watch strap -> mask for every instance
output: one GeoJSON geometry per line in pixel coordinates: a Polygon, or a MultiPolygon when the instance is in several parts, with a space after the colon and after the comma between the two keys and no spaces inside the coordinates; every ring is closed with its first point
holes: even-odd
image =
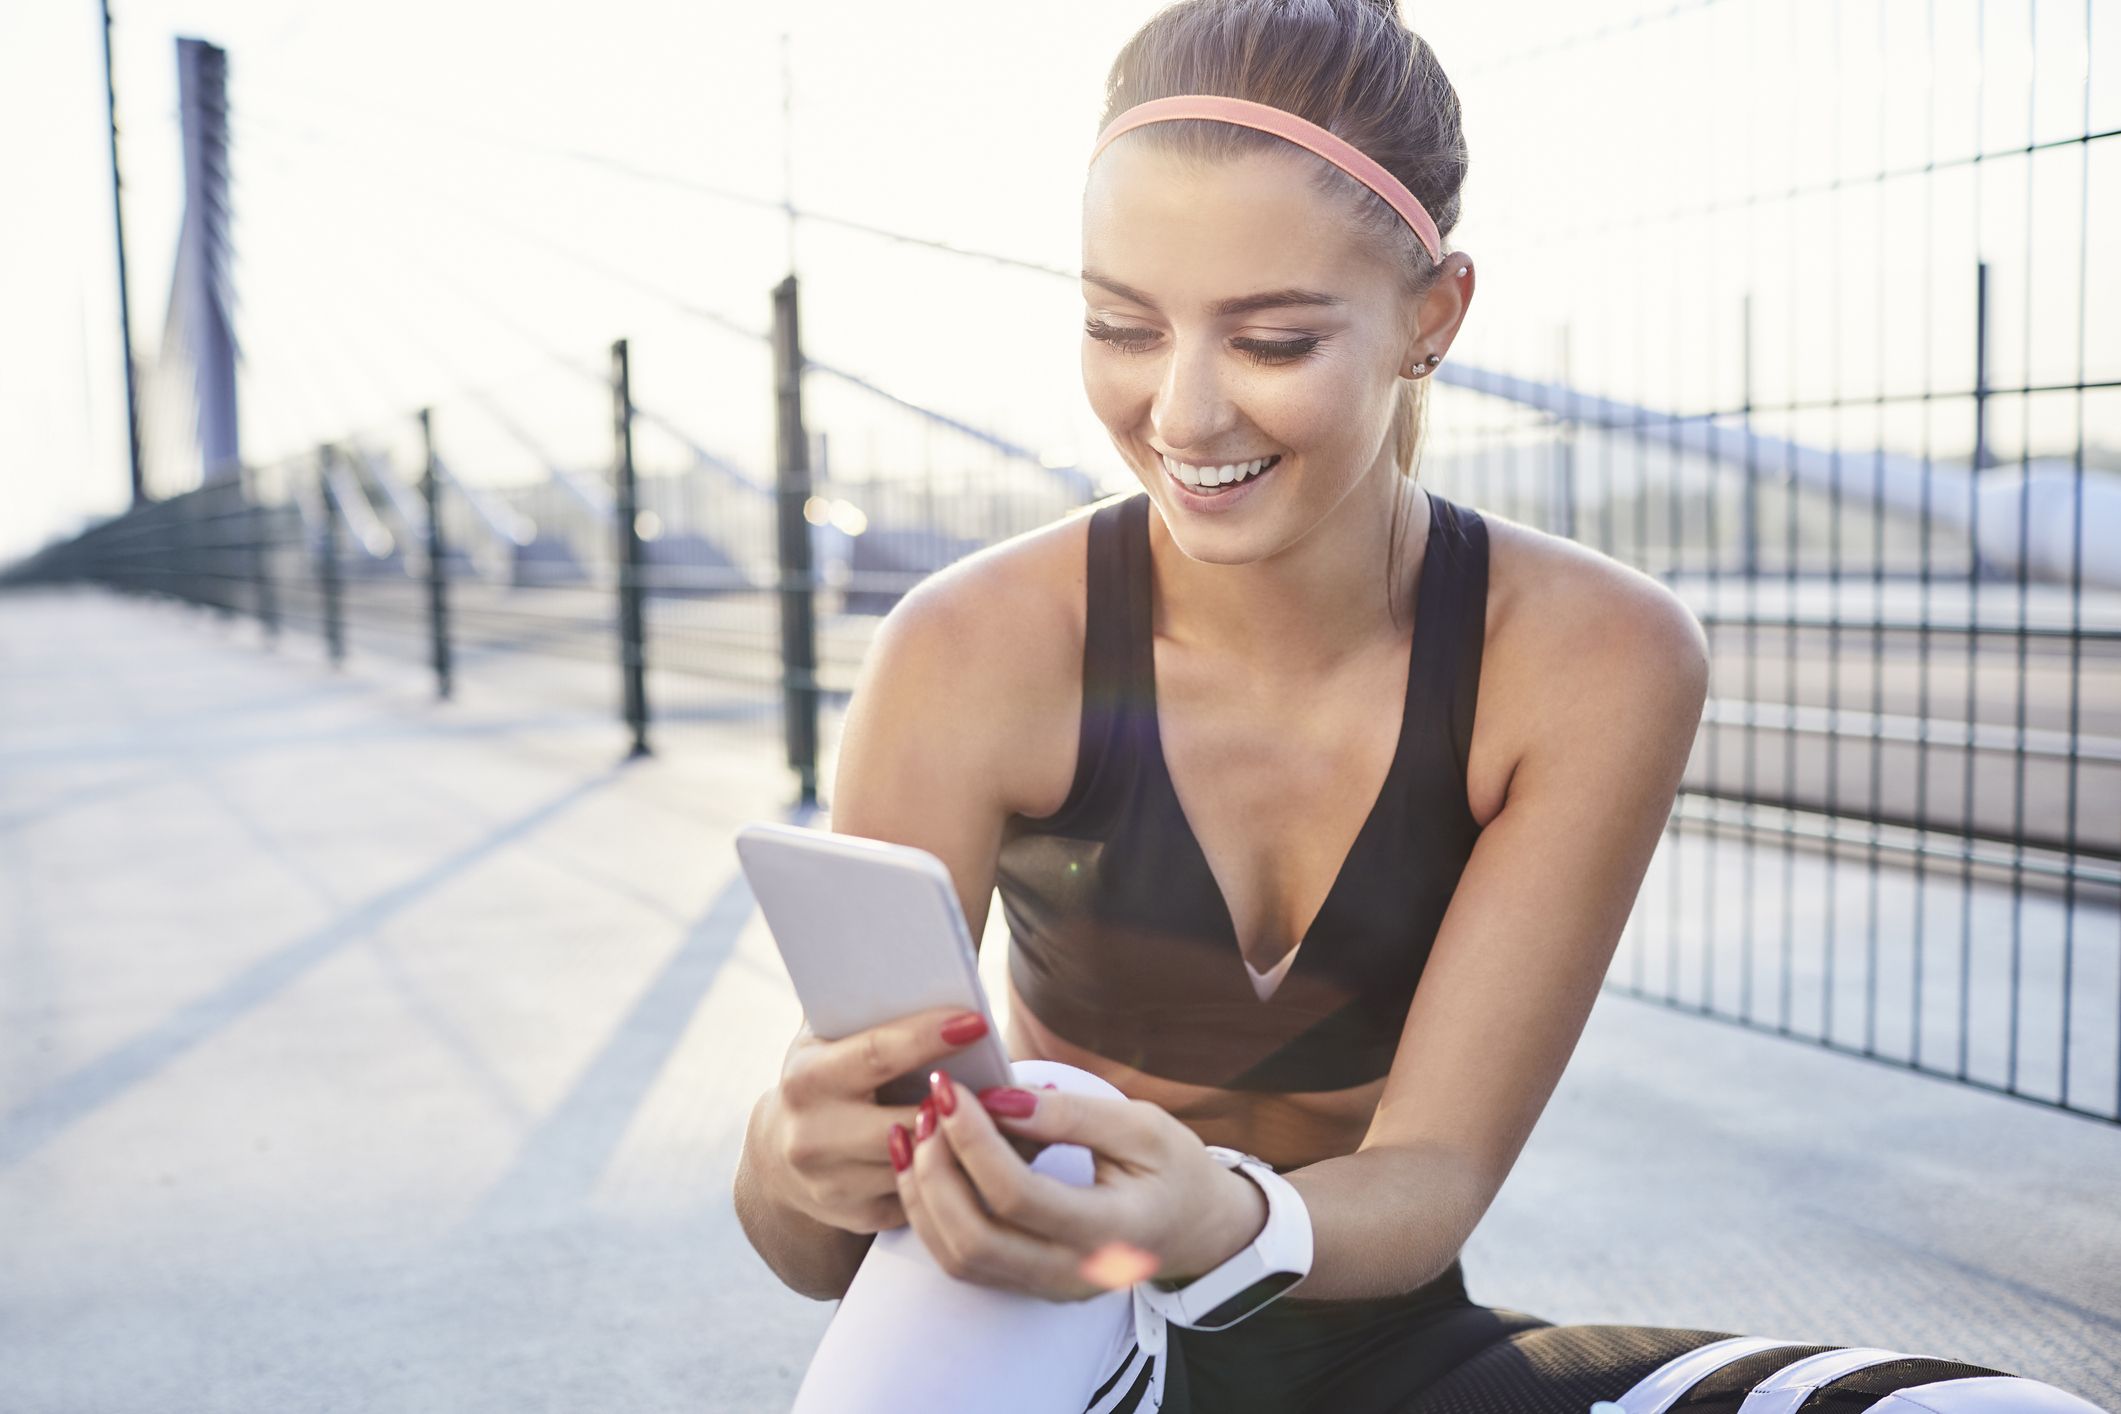
{"type": "Polygon", "coordinates": [[[1136,1287],[1140,1297],[1174,1323],[1191,1328],[1218,1329],[1237,1323],[1298,1284],[1309,1271],[1314,1251],[1309,1216],[1298,1190],[1262,1159],[1220,1146],[1209,1145],[1209,1154],[1225,1167],[1236,1169],[1262,1190],[1268,1201],[1268,1220],[1254,1240],[1217,1267],[1171,1290],[1145,1281],[1136,1287]]]}

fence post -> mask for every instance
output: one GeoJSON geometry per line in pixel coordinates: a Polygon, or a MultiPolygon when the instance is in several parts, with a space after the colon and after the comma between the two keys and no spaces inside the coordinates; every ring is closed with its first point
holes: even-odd
{"type": "Polygon", "coordinates": [[[164,500],[173,512],[168,532],[171,571],[167,591],[181,603],[202,608],[197,586],[198,495],[194,492],[178,492],[164,500]]]}
{"type": "Polygon", "coordinates": [[[331,444],[322,444],[318,454],[318,486],[323,507],[324,523],[319,568],[326,642],[330,661],[336,666],[343,664],[345,652],[341,599],[341,584],[338,551],[338,509],[331,478],[336,454],[331,444]]]}
{"type": "Polygon", "coordinates": [[[276,595],[271,572],[268,538],[271,526],[271,519],[257,490],[257,478],[254,470],[246,466],[238,470],[240,497],[244,509],[243,522],[249,537],[249,557],[256,617],[268,646],[277,644],[279,623],[276,595]]]}
{"type": "Polygon", "coordinates": [[[1975,481],[1989,462],[1987,439],[1987,404],[1990,394],[1988,379],[1987,341],[1989,264],[1981,260],[1977,265],[1973,401],[1974,409],[1973,449],[1970,466],[1975,481]]]}
{"type": "Polygon", "coordinates": [[[211,483],[205,483],[184,494],[186,532],[183,541],[186,589],[184,597],[202,611],[213,608],[211,584],[212,545],[214,529],[214,495],[211,483]]]}
{"type": "Polygon", "coordinates": [[[201,609],[216,609],[214,577],[214,544],[217,527],[216,502],[218,498],[213,483],[206,483],[186,495],[188,530],[186,538],[188,598],[201,609]]]}
{"type": "Polygon", "coordinates": [[[445,561],[445,546],[440,509],[439,470],[435,454],[431,422],[431,409],[423,408],[418,414],[424,457],[422,485],[427,524],[427,559],[432,655],[438,698],[445,701],[452,697],[452,661],[447,606],[447,579],[445,561]]]}
{"type": "Polygon", "coordinates": [[[240,538],[247,527],[247,505],[240,480],[240,467],[236,467],[222,480],[217,482],[215,532],[212,542],[215,586],[215,606],[224,620],[234,620],[238,607],[237,583],[244,578],[240,538]]]}
{"type": "Polygon", "coordinates": [[[633,414],[627,341],[621,338],[612,345],[612,372],[616,469],[616,514],[618,538],[619,619],[624,715],[633,736],[631,756],[648,755],[644,636],[637,501],[631,435],[633,414]]]}
{"type": "Polygon", "coordinates": [[[1760,496],[1758,459],[1753,427],[1754,378],[1753,295],[1749,289],[1743,296],[1741,310],[1742,346],[1742,374],[1741,425],[1745,441],[1742,512],[1742,572],[1749,579],[1760,574],[1759,543],[1760,496]]]}
{"type": "Polygon", "coordinates": [[[772,290],[777,444],[776,474],[779,588],[785,729],[788,765],[798,773],[802,805],[811,806],[817,802],[818,699],[811,536],[805,509],[812,493],[808,442],[801,406],[801,377],[804,361],[800,343],[797,278],[792,272],[772,290]]]}

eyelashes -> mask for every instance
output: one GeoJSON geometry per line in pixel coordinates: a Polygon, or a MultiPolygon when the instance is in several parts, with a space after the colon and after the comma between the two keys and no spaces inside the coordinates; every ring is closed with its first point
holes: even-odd
{"type": "MultiPolygon", "coordinates": [[[[1290,340],[1234,339],[1232,343],[1255,362],[1269,365],[1290,363],[1309,355],[1322,343],[1322,336],[1305,336],[1290,340]]],[[[1144,351],[1157,337],[1152,330],[1111,325],[1092,316],[1085,321],[1084,334],[1121,352],[1136,353],[1144,351]]]]}

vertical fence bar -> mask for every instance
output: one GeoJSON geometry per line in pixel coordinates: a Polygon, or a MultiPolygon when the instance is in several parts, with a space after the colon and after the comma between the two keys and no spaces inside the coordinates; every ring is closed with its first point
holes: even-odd
{"type": "Polygon", "coordinates": [[[135,363],[130,321],[130,304],[123,211],[123,196],[119,157],[119,137],[112,56],[112,22],[109,0],[101,4],[102,48],[106,86],[106,111],[109,142],[120,328],[119,351],[123,364],[127,420],[131,505],[136,508],[146,504],[149,498],[145,485],[140,432],[138,369],[135,363]]]}
{"type": "Polygon", "coordinates": [[[195,603],[219,613],[225,611],[220,592],[219,550],[221,537],[225,532],[222,507],[223,497],[220,483],[203,484],[189,494],[193,531],[190,539],[191,553],[191,574],[195,603]]]}
{"type": "MultiPolygon", "coordinates": [[[[1761,574],[1759,461],[1754,443],[1754,395],[1755,391],[1753,293],[1749,288],[1741,297],[1741,390],[1740,421],[1744,437],[1743,492],[1741,502],[1741,541],[1742,571],[1749,584],[1756,583],[1761,574]]],[[[1757,615],[1748,612],[1749,627],[1757,615]]],[[[1749,657],[1753,646],[1749,639],[1748,651],[1749,657]]]]}
{"type": "Polygon", "coordinates": [[[627,340],[621,339],[612,345],[612,373],[616,467],[616,513],[618,536],[619,625],[625,720],[632,734],[631,756],[648,755],[644,636],[637,498],[632,446],[633,408],[630,395],[630,372],[627,340]]]}
{"type": "Polygon", "coordinates": [[[1976,476],[1989,464],[1987,433],[1987,405],[1990,396],[1986,335],[1989,307],[1988,289],[1990,268],[1988,262],[1977,262],[1975,316],[1975,356],[1973,401],[1974,423],[1972,469],[1976,476]]]}
{"type": "Polygon", "coordinates": [[[323,516],[322,541],[319,556],[319,575],[328,658],[335,667],[344,663],[345,648],[338,541],[339,512],[332,484],[332,473],[336,456],[335,447],[324,443],[318,451],[318,484],[323,516]]]}
{"type": "MultiPolygon", "coordinates": [[[[2064,878],[2061,990],[2061,1064],[2059,1103],[2070,1108],[2077,871],[2079,856],[2079,775],[2082,764],[2083,584],[2086,445],[2085,389],[2087,366],[2088,301],[2080,300],[2076,339],[2074,426],[2072,461],[2072,536],[2070,586],[2070,638],[2067,721],[2068,759],[2065,794],[2065,850],[2071,868],[2064,878]]],[[[2090,142],[2080,150],[2080,224],[2077,290],[2087,290],[2091,248],[2090,197],[2091,175],[2090,142]]],[[[2084,131],[2092,131],[2092,91],[2086,84],[2083,114],[2084,131]]],[[[2116,1024],[2116,1090],[2121,1091],[2121,1024],[2116,1024]]],[[[2121,1094],[2117,1093],[2115,1113],[2121,1119],[2121,1094]]],[[[2091,23],[2087,8],[2087,36],[2091,23]]]]}
{"type": "Polygon", "coordinates": [[[221,562],[222,600],[225,607],[233,614],[249,596],[251,577],[248,555],[251,536],[251,520],[248,496],[240,477],[240,469],[235,469],[224,486],[222,522],[224,526],[219,544],[221,562]]]}
{"type": "Polygon", "coordinates": [[[816,804],[819,695],[817,685],[811,538],[805,512],[811,491],[808,441],[803,422],[801,395],[802,352],[800,342],[797,279],[792,273],[773,289],[773,331],[776,404],[779,595],[784,689],[784,717],[789,766],[798,773],[803,806],[816,804]]]}
{"type": "Polygon", "coordinates": [[[1757,821],[1759,796],[1758,779],[1759,646],[1758,642],[1760,570],[1758,535],[1758,460],[1753,421],[1755,382],[1752,290],[1748,289],[1741,297],[1741,402],[1740,423],[1743,449],[1741,514],[1742,574],[1745,588],[1743,648],[1745,717],[1742,780],[1744,832],[1741,849],[1743,868],[1739,1015],[1749,1024],[1754,1024],[1755,941],[1757,917],[1756,864],[1761,836],[1757,821]]]}
{"type": "MultiPolygon", "coordinates": [[[[1966,486],[1967,560],[1963,722],[1968,726],[1962,757],[1960,837],[1971,840],[1975,830],[1977,781],[1974,726],[1979,720],[1978,686],[1984,654],[1983,638],[1980,474],[1988,459],[1986,445],[1988,282],[1989,264],[1977,261],[1976,280],[1973,412],[1973,443],[1966,486]]],[[[1971,850],[1961,856],[1959,875],[1960,931],[1956,1079],[1969,1080],[1974,896],[1971,850]]],[[[1975,165],[1974,205],[1978,212],[1980,167],[1975,165]]]]}
{"type": "Polygon", "coordinates": [[[202,606],[197,568],[199,531],[198,525],[200,501],[196,492],[180,493],[165,498],[171,514],[165,538],[169,551],[170,572],[166,581],[166,591],[182,603],[202,606]]]}
{"type": "Polygon", "coordinates": [[[276,592],[272,577],[268,540],[272,520],[258,492],[256,473],[246,466],[238,472],[242,496],[244,529],[248,539],[248,559],[253,588],[255,612],[263,636],[268,646],[278,643],[279,618],[276,592]]]}
{"type": "Polygon", "coordinates": [[[187,598],[200,608],[219,609],[215,572],[216,537],[219,532],[216,489],[210,484],[203,484],[185,496],[188,531],[185,541],[187,556],[187,598]]]}
{"type": "Polygon", "coordinates": [[[439,475],[432,434],[431,409],[423,408],[418,413],[424,460],[421,484],[427,523],[427,569],[432,657],[438,700],[450,700],[453,691],[451,646],[448,615],[445,543],[440,510],[439,475]]]}

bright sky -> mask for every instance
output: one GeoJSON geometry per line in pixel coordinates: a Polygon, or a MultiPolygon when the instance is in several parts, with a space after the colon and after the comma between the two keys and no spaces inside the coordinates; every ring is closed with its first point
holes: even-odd
{"type": "MultiPolygon", "coordinates": [[[[636,394],[714,450],[771,469],[770,388],[764,347],[716,329],[699,310],[763,331],[770,288],[786,270],[785,224],[776,214],[555,156],[576,150],[774,200],[783,182],[781,34],[793,54],[793,196],[800,206],[1067,269],[1078,263],[1080,183],[1111,55],[1157,4],[1104,0],[1038,8],[973,0],[820,0],[764,6],[724,0],[611,0],[597,8],[458,0],[291,6],[280,0],[117,0],[116,56],[136,348],[151,355],[159,338],[180,212],[174,38],[203,36],[230,53],[245,456],[283,456],[358,428],[403,438],[408,410],[431,400],[451,463],[478,480],[528,480],[542,474],[526,443],[593,471],[609,444],[605,395],[577,368],[602,369],[613,337],[633,340],[636,394]]],[[[2080,300],[2080,146],[1934,183],[1903,181],[1870,203],[1780,203],[1665,232],[1630,228],[1640,214],[1955,151],[2121,126],[2121,24],[2106,0],[2088,42],[2082,5],[1987,0],[1977,35],[1972,4],[1734,0],[1503,66],[1497,59],[1670,7],[1661,0],[1435,5],[1402,5],[1439,53],[1465,101],[1474,172],[1455,240],[1481,263],[1480,303],[1453,356],[1540,377],[1568,367],[1588,388],[1674,407],[1737,401],[1737,296],[1754,289],[1759,397],[1908,386],[1966,387],[1975,247],[1997,262],[1993,381],[2076,378],[2079,304],[2116,311],[2114,270],[2095,268],[2080,300]]],[[[126,483],[98,11],[92,0],[36,0],[0,10],[0,558],[122,505],[126,483]]],[[[798,246],[808,353],[1088,467],[1115,460],[1081,393],[1075,284],[806,225],[798,246]]],[[[2121,249],[2121,147],[2093,144],[2093,248],[2121,249]]],[[[2121,320],[2092,321],[2090,371],[2114,377],[2121,320]]],[[[2121,409],[2108,398],[2089,414],[2121,445],[2121,409]]],[[[2060,402],[2045,438],[2070,435],[2060,402]]]]}

